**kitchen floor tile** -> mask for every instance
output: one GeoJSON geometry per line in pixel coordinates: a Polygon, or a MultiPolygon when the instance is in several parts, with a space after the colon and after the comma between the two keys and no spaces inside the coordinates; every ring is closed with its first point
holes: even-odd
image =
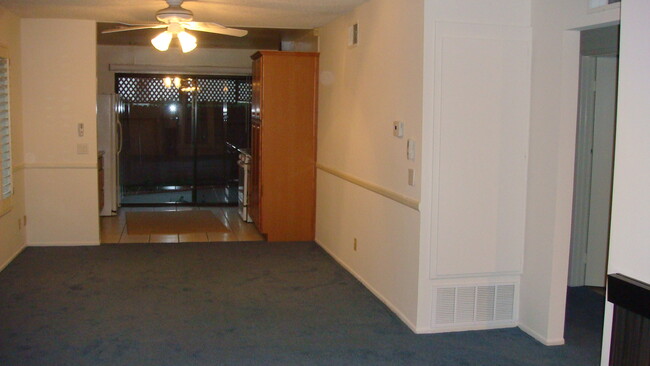
{"type": "Polygon", "coordinates": [[[150,237],[149,242],[152,243],[179,243],[179,234],[167,235],[152,234],[150,237]]]}
{"type": "Polygon", "coordinates": [[[183,243],[190,242],[207,242],[209,241],[207,233],[191,233],[187,234],[179,234],[179,242],[183,243]]]}

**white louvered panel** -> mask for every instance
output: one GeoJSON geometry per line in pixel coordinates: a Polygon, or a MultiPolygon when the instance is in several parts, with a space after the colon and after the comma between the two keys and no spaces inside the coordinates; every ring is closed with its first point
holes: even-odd
{"type": "Polygon", "coordinates": [[[476,321],[485,322],[494,320],[495,304],[495,296],[496,290],[495,286],[478,286],[477,289],[476,321]]]}
{"type": "Polygon", "coordinates": [[[455,320],[455,309],[456,305],[455,301],[456,293],[456,288],[438,288],[436,294],[436,303],[435,324],[453,324],[455,320]]]}
{"type": "Polygon", "coordinates": [[[515,285],[498,285],[497,288],[496,304],[495,315],[495,320],[504,320],[513,319],[514,315],[514,305],[515,285]]]}
{"type": "Polygon", "coordinates": [[[457,289],[456,314],[456,323],[468,323],[474,321],[475,309],[475,295],[476,287],[460,287],[457,289]]]}
{"type": "Polygon", "coordinates": [[[462,286],[456,287],[443,287],[434,289],[435,307],[433,313],[432,326],[451,330],[457,323],[459,327],[476,326],[497,325],[507,321],[514,321],[515,291],[515,284],[495,285],[462,286]]]}

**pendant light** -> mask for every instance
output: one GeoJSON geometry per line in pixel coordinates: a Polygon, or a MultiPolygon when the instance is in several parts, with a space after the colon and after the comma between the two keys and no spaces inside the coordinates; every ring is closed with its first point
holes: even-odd
{"type": "Polygon", "coordinates": [[[167,51],[171,42],[173,35],[172,33],[168,31],[164,31],[157,36],[151,40],[152,45],[157,49],[160,51],[167,51]]]}
{"type": "Polygon", "coordinates": [[[167,51],[174,35],[176,35],[179,40],[183,54],[194,50],[197,46],[197,38],[186,32],[185,32],[183,27],[177,23],[173,23],[168,26],[168,29],[151,40],[153,46],[160,51],[167,51]]]}
{"type": "Polygon", "coordinates": [[[193,50],[197,47],[197,38],[184,31],[182,31],[177,34],[177,36],[180,42],[183,54],[189,52],[193,50]]]}

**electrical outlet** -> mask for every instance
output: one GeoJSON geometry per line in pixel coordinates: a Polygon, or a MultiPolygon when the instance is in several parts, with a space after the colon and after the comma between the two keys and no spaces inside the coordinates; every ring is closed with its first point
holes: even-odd
{"type": "Polygon", "coordinates": [[[415,174],[414,169],[408,169],[408,182],[409,186],[415,186],[415,174]]]}
{"type": "Polygon", "coordinates": [[[84,155],[89,153],[88,144],[84,143],[81,143],[77,144],[77,154],[80,155],[84,155]]]}
{"type": "Polygon", "coordinates": [[[79,137],[83,137],[85,133],[84,128],[84,124],[82,123],[78,123],[77,128],[78,135],[79,137]]]}
{"type": "Polygon", "coordinates": [[[356,250],[357,252],[357,238],[354,238],[353,248],[355,252],[356,250]]]}

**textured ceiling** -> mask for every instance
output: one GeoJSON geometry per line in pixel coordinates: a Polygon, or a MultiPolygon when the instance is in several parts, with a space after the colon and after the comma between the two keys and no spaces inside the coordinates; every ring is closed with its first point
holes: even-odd
{"type": "MultiPolygon", "coordinates": [[[[306,29],[322,26],[367,0],[186,0],[182,6],[194,12],[195,21],[216,22],[228,26],[306,29]]],[[[57,18],[88,19],[104,22],[147,23],[156,22],[155,12],[167,5],[164,0],[0,0],[1,6],[22,17],[31,18],[57,18]]]]}

